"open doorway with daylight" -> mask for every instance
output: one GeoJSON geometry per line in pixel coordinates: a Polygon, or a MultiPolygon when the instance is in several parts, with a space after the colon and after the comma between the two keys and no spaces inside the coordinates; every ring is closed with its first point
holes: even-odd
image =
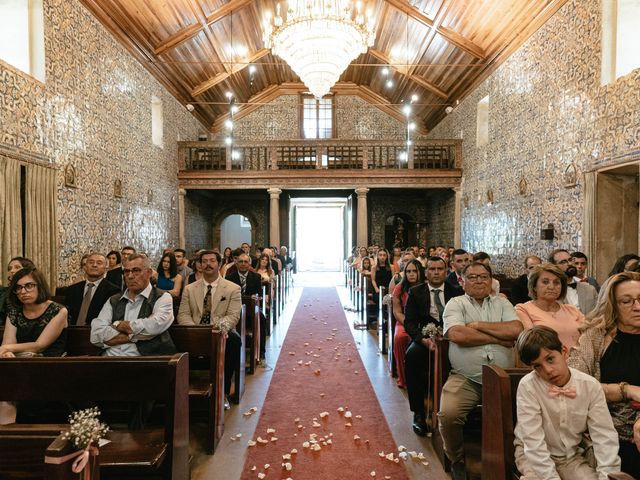
{"type": "Polygon", "coordinates": [[[346,238],[351,230],[345,226],[349,224],[349,214],[347,206],[347,199],[325,198],[297,198],[291,200],[290,216],[291,236],[291,242],[295,247],[295,254],[296,268],[298,272],[309,271],[325,272],[334,271],[341,271],[345,255],[345,245],[349,245],[350,239],[346,238]]]}
{"type": "Polygon", "coordinates": [[[220,248],[224,249],[229,246],[232,250],[241,246],[242,243],[252,244],[252,232],[250,220],[243,215],[233,214],[226,217],[221,223],[220,240],[220,248]]]}

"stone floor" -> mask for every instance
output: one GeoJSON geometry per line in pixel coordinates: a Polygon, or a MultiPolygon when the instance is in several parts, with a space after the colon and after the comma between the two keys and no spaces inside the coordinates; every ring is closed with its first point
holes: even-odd
{"type": "MultiPolygon", "coordinates": [[[[247,441],[252,438],[259,418],[258,414],[248,417],[241,415],[252,407],[260,407],[266,395],[273,371],[273,367],[276,363],[294,311],[304,286],[336,286],[343,305],[349,306],[348,292],[344,287],[344,276],[336,273],[303,273],[294,276],[294,288],[290,296],[282,318],[273,330],[267,344],[267,368],[260,368],[255,375],[247,375],[246,390],[240,405],[234,405],[225,415],[225,433],[213,457],[203,454],[196,438],[198,433],[197,429],[192,429],[191,449],[193,456],[191,469],[193,479],[223,478],[227,480],[239,480],[246,457],[247,441]],[[240,441],[232,441],[230,437],[239,433],[243,434],[240,441]]],[[[373,332],[353,329],[354,313],[346,312],[360,354],[395,441],[399,445],[404,445],[409,451],[413,450],[424,453],[430,465],[426,467],[418,462],[405,462],[410,479],[448,479],[433,452],[430,439],[417,437],[411,429],[412,417],[408,407],[406,392],[398,388],[395,381],[390,375],[387,367],[386,356],[380,355],[377,346],[377,337],[373,332]]]]}

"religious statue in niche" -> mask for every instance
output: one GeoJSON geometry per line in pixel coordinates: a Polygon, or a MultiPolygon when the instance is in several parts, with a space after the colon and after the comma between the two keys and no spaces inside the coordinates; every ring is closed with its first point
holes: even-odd
{"type": "Polygon", "coordinates": [[[488,189],[486,194],[487,198],[487,203],[489,204],[493,204],[494,200],[494,195],[492,189],[488,189]]]}
{"type": "Polygon", "coordinates": [[[114,182],[113,191],[114,197],[117,198],[122,198],[122,183],[120,179],[116,179],[114,182]]]}
{"type": "Polygon", "coordinates": [[[153,203],[153,190],[149,189],[147,192],[147,203],[149,204],[153,203]]]}
{"type": "Polygon", "coordinates": [[[577,170],[574,163],[571,163],[564,171],[563,179],[564,187],[569,188],[575,187],[577,184],[577,170]]]}
{"type": "Polygon", "coordinates": [[[522,177],[519,182],[518,188],[519,192],[520,195],[523,196],[527,194],[528,183],[524,177],[522,177]]]}
{"type": "Polygon", "coordinates": [[[77,188],[76,177],[76,171],[73,165],[69,163],[65,166],[64,171],[64,183],[66,187],[77,188]]]}
{"type": "Polygon", "coordinates": [[[404,248],[404,236],[405,228],[404,221],[400,216],[396,216],[394,220],[394,237],[393,248],[399,247],[400,248],[404,248]]]}

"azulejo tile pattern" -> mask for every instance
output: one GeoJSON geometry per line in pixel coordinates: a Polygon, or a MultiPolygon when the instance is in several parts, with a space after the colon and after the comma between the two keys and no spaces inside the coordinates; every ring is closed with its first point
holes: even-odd
{"type": "Polygon", "coordinates": [[[582,235],[584,184],[582,173],[630,160],[629,155],[640,151],[640,68],[606,86],[600,85],[601,53],[601,0],[571,0],[561,9],[513,55],[469,96],[429,134],[433,138],[463,138],[463,180],[461,214],[463,247],[472,251],[484,250],[491,254],[497,270],[511,276],[520,275],[522,259],[529,253],[544,256],[554,248],[581,249],[583,244],[582,235]],[[490,98],[489,145],[476,148],[476,106],[487,94],[490,98]],[[577,169],[577,186],[565,188],[564,172],[571,164],[577,169]],[[555,227],[556,239],[551,241],[540,240],[540,228],[550,223],[555,227]],[[523,177],[529,185],[524,195],[520,194],[518,186],[523,177]],[[493,190],[493,203],[488,203],[486,192],[493,190]]]}
{"type": "Polygon", "coordinates": [[[89,250],[107,251],[127,243],[147,252],[155,262],[164,247],[177,243],[177,140],[195,140],[201,126],[106,30],[77,0],[44,0],[46,69],[46,83],[41,83],[0,63],[0,141],[27,151],[43,154],[60,167],[58,184],[59,286],[78,280],[80,257],[89,250]],[[151,99],[153,95],[162,99],[164,124],[164,149],[153,146],[151,139],[151,99]],[[77,173],[77,189],[64,187],[63,166],[72,163],[77,173]],[[117,178],[122,181],[122,198],[114,198],[114,182],[117,178]],[[152,202],[148,201],[148,190],[153,190],[152,202]]]}

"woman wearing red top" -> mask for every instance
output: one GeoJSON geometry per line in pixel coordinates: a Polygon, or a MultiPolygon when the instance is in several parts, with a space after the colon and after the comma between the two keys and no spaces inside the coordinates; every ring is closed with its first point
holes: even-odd
{"type": "Polygon", "coordinates": [[[399,388],[406,388],[404,362],[405,364],[405,353],[412,339],[407,333],[404,328],[404,309],[408,296],[409,289],[424,282],[424,269],[422,265],[418,260],[414,259],[404,266],[403,276],[402,280],[395,288],[392,295],[393,314],[396,321],[393,344],[398,377],[397,383],[399,388]]]}

